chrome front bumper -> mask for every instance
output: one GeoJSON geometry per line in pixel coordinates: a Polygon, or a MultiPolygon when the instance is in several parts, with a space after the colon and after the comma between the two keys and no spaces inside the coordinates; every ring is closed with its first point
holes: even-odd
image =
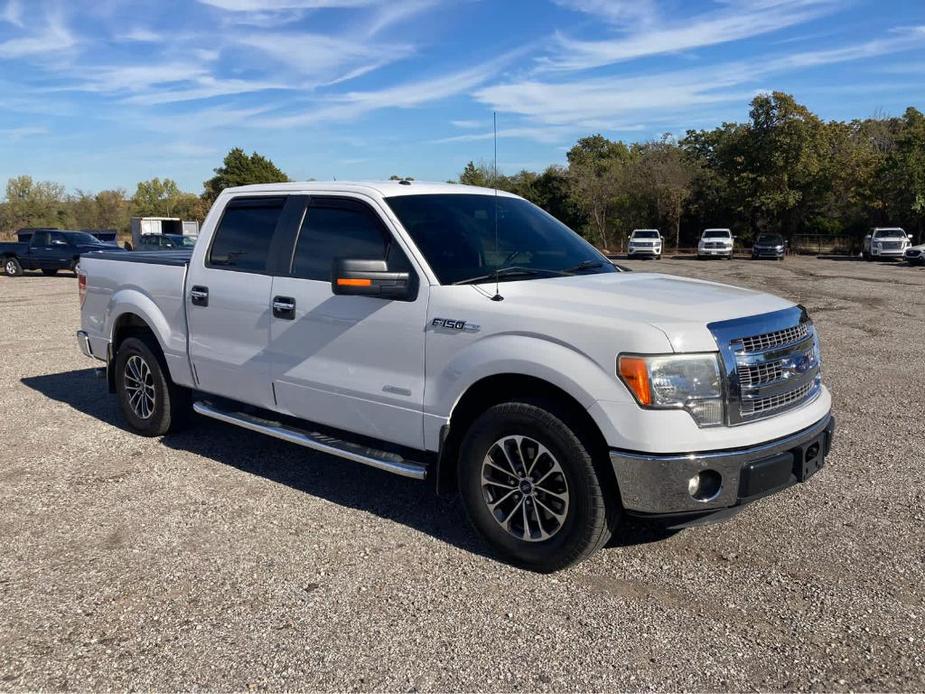
{"type": "Polygon", "coordinates": [[[831,446],[835,424],[834,418],[829,414],[808,428],[786,437],[748,448],[683,454],[653,454],[616,450],[610,452],[611,463],[615,472],[625,510],[633,515],[661,516],[706,514],[741,505],[784,489],[807,478],[822,466],[831,446]],[[694,495],[692,479],[705,474],[701,479],[718,481],[718,488],[705,494],[702,487],[698,491],[699,499],[694,495]]]}

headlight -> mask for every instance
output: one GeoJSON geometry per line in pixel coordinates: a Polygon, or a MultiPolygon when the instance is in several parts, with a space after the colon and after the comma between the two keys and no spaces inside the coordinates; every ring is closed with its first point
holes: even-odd
{"type": "Polygon", "coordinates": [[[723,394],[721,373],[717,353],[702,354],[645,356],[635,355],[621,355],[618,359],[618,374],[640,405],[650,409],[685,409],[700,427],[718,426],[723,424],[723,394]]]}

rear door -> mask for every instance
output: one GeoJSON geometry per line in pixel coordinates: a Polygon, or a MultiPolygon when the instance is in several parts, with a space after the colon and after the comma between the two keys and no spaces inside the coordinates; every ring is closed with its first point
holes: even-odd
{"type": "Polygon", "coordinates": [[[427,295],[426,284],[372,204],[356,197],[312,197],[299,215],[290,263],[273,278],[272,298],[278,307],[292,305],[292,311],[275,310],[270,322],[273,379],[278,410],[300,418],[411,447],[423,448],[424,345],[427,295]],[[387,260],[390,271],[410,271],[418,288],[413,300],[393,300],[373,297],[334,295],[331,288],[332,266],[335,258],[387,260]]]}
{"type": "MultiPolygon", "coordinates": [[[[60,265],[57,258],[64,254],[53,245],[52,236],[54,232],[44,231],[36,231],[30,241],[29,252],[28,256],[22,264],[25,269],[57,269],[64,266],[60,265]]],[[[63,241],[66,247],[66,242],[60,233],[55,233],[59,242],[63,241]]]]}
{"type": "Polygon", "coordinates": [[[271,277],[270,270],[277,252],[274,244],[286,200],[286,196],[234,198],[227,204],[212,236],[210,245],[196,267],[190,266],[186,301],[189,326],[189,353],[199,390],[267,408],[273,408],[270,363],[267,352],[269,339],[271,277]]]}

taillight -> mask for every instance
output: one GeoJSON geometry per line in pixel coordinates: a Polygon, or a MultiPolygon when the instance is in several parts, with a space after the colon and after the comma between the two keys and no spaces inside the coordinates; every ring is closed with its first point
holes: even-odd
{"type": "Polygon", "coordinates": [[[84,304],[86,296],[87,280],[86,274],[78,270],[78,279],[79,301],[81,308],[84,304]]]}

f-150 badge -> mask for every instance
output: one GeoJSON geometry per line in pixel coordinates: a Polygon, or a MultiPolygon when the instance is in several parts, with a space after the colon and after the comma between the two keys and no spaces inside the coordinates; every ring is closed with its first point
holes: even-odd
{"type": "Polygon", "coordinates": [[[431,323],[433,327],[459,331],[474,332],[480,331],[480,325],[469,323],[463,320],[459,320],[442,318],[434,318],[431,323]]]}

